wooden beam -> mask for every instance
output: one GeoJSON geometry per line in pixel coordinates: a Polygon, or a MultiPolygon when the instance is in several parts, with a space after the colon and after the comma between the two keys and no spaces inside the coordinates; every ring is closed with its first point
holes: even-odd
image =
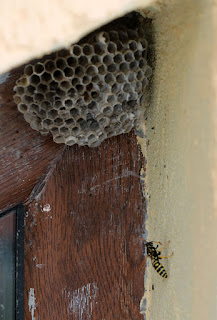
{"type": "Polygon", "coordinates": [[[62,153],[64,146],[55,144],[50,136],[44,137],[37,132],[31,129],[30,125],[25,121],[23,115],[18,111],[13,99],[14,94],[13,89],[16,81],[23,72],[24,66],[13,70],[5,82],[0,85],[0,163],[0,196],[0,213],[7,209],[12,208],[20,203],[25,202],[39,178],[44,174],[50,171],[48,167],[57,154],[62,153]]]}
{"type": "Polygon", "coordinates": [[[106,140],[100,147],[92,149],[85,147],[76,147],[66,148],[62,156],[58,158],[44,184],[39,193],[34,195],[34,199],[29,203],[26,214],[25,249],[25,319],[32,319],[31,311],[36,319],[119,319],[143,319],[139,306],[144,291],[143,282],[144,273],[138,271],[142,258],[142,242],[137,238],[144,230],[145,204],[143,199],[140,178],[140,170],[144,163],[143,157],[137,144],[135,135],[131,133],[106,140]],[[35,308],[31,309],[28,303],[31,298],[34,293],[35,308]]]}

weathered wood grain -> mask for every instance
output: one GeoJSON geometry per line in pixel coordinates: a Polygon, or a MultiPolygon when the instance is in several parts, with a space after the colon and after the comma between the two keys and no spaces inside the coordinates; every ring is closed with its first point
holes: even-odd
{"type": "Polygon", "coordinates": [[[24,119],[23,115],[18,111],[13,99],[14,94],[13,89],[16,80],[19,78],[23,71],[24,66],[9,72],[7,80],[0,85],[0,169],[0,212],[13,207],[18,204],[25,201],[34,187],[37,180],[41,175],[49,171],[48,166],[55,157],[57,153],[62,152],[63,146],[58,145],[53,142],[51,137],[43,137],[38,132],[34,131],[24,119]]]}
{"type": "Polygon", "coordinates": [[[112,138],[106,141],[98,148],[94,149],[76,147],[70,148],[53,143],[52,137],[44,137],[30,128],[29,124],[24,121],[23,115],[19,113],[13,101],[13,89],[16,80],[22,74],[24,66],[9,72],[9,77],[0,87],[0,212],[16,205],[22,202],[26,202],[25,241],[25,319],[46,319],[50,320],[113,319],[142,319],[139,306],[143,291],[143,280],[144,270],[139,273],[139,266],[142,260],[142,244],[137,238],[144,230],[145,203],[143,199],[139,174],[144,161],[133,133],[112,138]]]}
{"type": "Polygon", "coordinates": [[[144,161],[136,142],[134,133],[123,135],[106,140],[99,148],[78,147],[66,148],[62,156],[58,158],[44,184],[39,194],[29,203],[26,214],[25,245],[25,319],[47,319],[51,320],[112,319],[126,320],[131,319],[142,319],[139,306],[143,291],[143,272],[139,272],[138,268],[142,260],[142,244],[138,237],[144,230],[144,215],[145,206],[142,193],[139,173],[144,161]],[[28,305],[29,299],[36,302],[32,307],[28,305]],[[33,294],[36,300],[32,299],[33,294]]]}

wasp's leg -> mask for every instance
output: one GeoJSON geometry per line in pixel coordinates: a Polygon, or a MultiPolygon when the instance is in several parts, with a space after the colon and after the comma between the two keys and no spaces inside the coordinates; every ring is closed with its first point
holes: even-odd
{"type": "Polygon", "coordinates": [[[138,237],[140,240],[144,242],[145,241],[147,240],[142,239],[144,238],[138,237]]]}
{"type": "Polygon", "coordinates": [[[159,259],[163,259],[172,257],[174,255],[174,251],[171,255],[167,256],[158,256],[159,259]]]}
{"type": "Polygon", "coordinates": [[[162,243],[160,242],[155,241],[151,241],[152,243],[156,243],[162,245],[162,243]]]}
{"type": "Polygon", "coordinates": [[[156,251],[161,251],[165,249],[170,243],[170,239],[167,244],[163,247],[156,251]]]}

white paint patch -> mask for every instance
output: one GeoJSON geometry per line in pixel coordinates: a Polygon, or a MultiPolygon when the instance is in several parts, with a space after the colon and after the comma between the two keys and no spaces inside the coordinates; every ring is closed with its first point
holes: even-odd
{"type": "Polygon", "coordinates": [[[40,269],[44,268],[42,267],[46,265],[44,264],[36,264],[36,267],[40,269]]]}
{"type": "Polygon", "coordinates": [[[87,320],[91,319],[92,315],[93,305],[94,305],[96,299],[98,288],[96,284],[97,283],[88,283],[87,285],[80,288],[79,288],[71,293],[71,292],[64,289],[62,293],[68,300],[68,307],[67,309],[68,313],[76,315],[78,320],[82,320],[86,319],[87,320]]]}
{"type": "Polygon", "coordinates": [[[34,290],[34,288],[30,288],[29,294],[29,298],[28,302],[29,310],[31,313],[32,320],[35,320],[34,313],[36,309],[36,300],[34,290]]]}
{"type": "Polygon", "coordinates": [[[3,73],[5,74],[1,74],[0,77],[0,84],[4,83],[10,76],[10,73],[3,73]]]}
{"type": "Polygon", "coordinates": [[[46,204],[46,206],[45,204],[42,210],[45,212],[47,212],[51,211],[51,209],[50,204],[46,204]]]}

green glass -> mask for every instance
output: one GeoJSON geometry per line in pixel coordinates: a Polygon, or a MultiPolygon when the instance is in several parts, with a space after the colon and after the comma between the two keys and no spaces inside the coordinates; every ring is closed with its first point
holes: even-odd
{"type": "Polygon", "coordinates": [[[14,210],[0,217],[0,320],[15,320],[15,247],[16,225],[16,211],[14,210]]]}

